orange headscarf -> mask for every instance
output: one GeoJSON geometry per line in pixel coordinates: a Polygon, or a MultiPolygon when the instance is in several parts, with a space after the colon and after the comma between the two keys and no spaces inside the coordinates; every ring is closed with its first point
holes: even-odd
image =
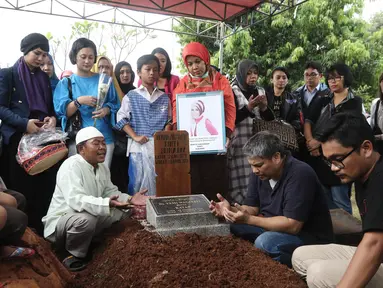
{"type": "Polygon", "coordinates": [[[186,58],[189,56],[194,56],[198,57],[204,61],[206,65],[210,65],[210,56],[209,52],[206,47],[202,44],[198,42],[191,42],[185,46],[182,52],[182,56],[184,63],[187,68],[187,63],[186,58]]]}

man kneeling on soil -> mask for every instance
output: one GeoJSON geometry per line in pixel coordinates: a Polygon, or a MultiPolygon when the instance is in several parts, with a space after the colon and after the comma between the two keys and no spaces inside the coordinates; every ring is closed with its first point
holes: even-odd
{"type": "Polygon", "coordinates": [[[44,228],[44,237],[56,244],[57,248],[64,248],[72,255],[64,259],[63,264],[72,271],[77,271],[85,268],[85,260],[92,238],[113,223],[121,219],[124,213],[119,209],[124,209],[131,205],[145,205],[146,200],[145,191],[139,192],[132,197],[118,191],[117,187],[111,183],[109,170],[104,163],[106,152],[106,146],[104,136],[95,127],[88,127],[80,130],[76,137],[76,145],[78,154],[69,158],[63,163],[58,172],[56,186],[47,215],[43,218],[44,228]]]}
{"type": "Polygon", "coordinates": [[[294,252],[292,261],[294,269],[301,275],[307,278],[308,287],[382,287],[383,283],[383,228],[383,193],[382,189],[383,169],[383,158],[376,150],[373,132],[363,115],[351,115],[340,113],[331,118],[328,125],[321,133],[322,150],[328,164],[343,183],[355,182],[355,187],[357,203],[362,220],[364,236],[358,247],[331,244],[327,245],[301,247],[294,252]]]}
{"type": "Polygon", "coordinates": [[[331,220],[321,185],[315,173],[310,166],[292,157],[276,135],[265,132],[260,132],[248,140],[243,149],[254,172],[250,174],[248,193],[243,205],[236,204],[232,206],[219,193],[217,196],[220,202],[211,201],[210,208],[215,216],[223,217],[228,221],[235,224],[231,225],[231,232],[235,235],[255,243],[256,247],[264,251],[275,260],[291,267],[291,256],[294,249],[302,245],[322,243],[329,243],[333,237],[331,220]]]}

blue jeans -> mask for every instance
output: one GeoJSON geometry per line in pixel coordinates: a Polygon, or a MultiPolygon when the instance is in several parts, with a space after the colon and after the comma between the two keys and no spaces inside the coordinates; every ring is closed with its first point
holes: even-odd
{"type": "Polygon", "coordinates": [[[333,209],[340,208],[352,215],[352,206],[350,198],[350,194],[349,192],[351,188],[350,188],[349,184],[344,184],[336,186],[332,186],[328,188],[324,187],[327,198],[329,209],[333,209]]]}
{"type": "Polygon", "coordinates": [[[286,265],[291,268],[292,267],[291,260],[292,255],[295,249],[303,245],[311,244],[315,242],[310,235],[306,235],[302,233],[297,235],[286,234],[288,233],[267,231],[262,228],[250,225],[244,224],[231,224],[230,227],[231,233],[238,237],[239,237],[254,243],[254,246],[259,249],[260,249],[268,255],[274,260],[286,265]]]}

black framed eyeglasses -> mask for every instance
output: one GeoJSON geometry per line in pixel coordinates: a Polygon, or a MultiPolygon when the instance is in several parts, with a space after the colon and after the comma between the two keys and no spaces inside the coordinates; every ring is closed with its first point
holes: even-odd
{"type": "Polygon", "coordinates": [[[333,160],[323,157],[323,161],[331,168],[332,164],[333,165],[339,169],[344,169],[345,167],[345,165],[343,163],[344,160],[348,157],[355,151],[359,148],[353,148],[350,152],[345,155],[333,160]]]}
{"type": "Polygon", "coordinates": [[[330,76],[330,78],[329,76],[327,80],[328,82],[332,82],[341,81],[343,78],[343,76],[338,76],[334,77],[330,76]]]}
{"type": "Polygon", "coordinates": [[[306,74],[305,72],[304,77],[309,78],[313,78],[319,75],[319,74],[314,72],[310,74],[306,74]]]}

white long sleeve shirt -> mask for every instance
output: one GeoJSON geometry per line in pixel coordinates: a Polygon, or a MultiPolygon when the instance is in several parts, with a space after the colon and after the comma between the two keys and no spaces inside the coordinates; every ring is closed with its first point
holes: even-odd
{"type": "Polygon", "coordinates": [[[118,201],[125,202],[131,197],[127,194],[121,193],[115,185],[113,185],[110,179],[110,170],[101,162],[96,169],[84,159],[81,155],[77,154],[67,159],[61,166],[58,172],[55,190],[53,195],[47,215],[42,220],[44,227],[44,236],[45,238],[53,234],[60,217],[69,212],[81,212],[85,211],[95,216],[100,216],[121,217],[122,213],[114,213],[115,208],[110,209],[109,205],[110,197],[114,195],[119,195],[118,201]]]}

